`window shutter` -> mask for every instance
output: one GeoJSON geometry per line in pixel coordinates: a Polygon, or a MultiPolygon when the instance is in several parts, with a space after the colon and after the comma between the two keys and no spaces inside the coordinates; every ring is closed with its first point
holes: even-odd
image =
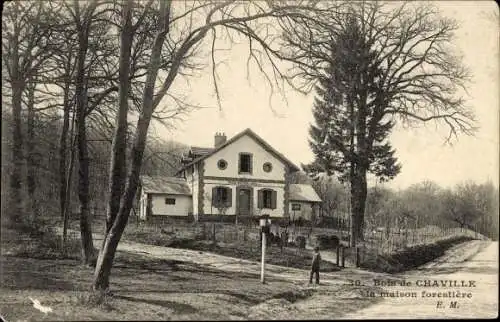
{"type": "Polygon", "coordinates": [[[249,160],[249,173],[252,174],[253,172],[253,156],[250,154],[248,158],[249,160]]]}
{"type": "Polygon", "coordinates": [[[263,192],[262,190],[258,190],[258,208],[261,209],[263,208],[263,192]]]}
{"type": "Polygon", "coordinates": [[[217,201],[218,197],[217,199],[217,187],[213,187],[212,190],[212,206],[216,207],[218,206],[217,201]]]}
{"type": "Polygon", "coordinates": [[[227,194],[227,198],[228,198],[226,203],[226,207],[231,207],[232,205],[232,189],[230,188],[226,188],[227,194]]]}
{"type": "Polygon", "coordinates": [[[277,203],[277,191],[273,190],[272,189],[271,207],[272,209],[276,209],[277,203]]]}

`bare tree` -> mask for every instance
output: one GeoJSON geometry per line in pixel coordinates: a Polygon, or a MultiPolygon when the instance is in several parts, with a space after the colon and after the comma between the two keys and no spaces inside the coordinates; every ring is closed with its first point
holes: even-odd
{"type": "MultiPolygon", "coordinates": [[[[12,189],[12,214],[14,222],[20,223],[25,219],[25,214],[22,185],[22,175],[25,164],[25,156],[23,152],[23,145],[24,137],[21,125],[23,93],[25,92],[28,81],[51,54],[48,48],[48,41],[50,37],[51,29],[46,26],[51,17],[50,7],[41,2],[21,2],[17,1],[5,4],[2,23],[2,47],[3,51],[2,63],[7,72],[7,76],[1,73],[11,90],[10,96],[12,113],[14,124],[12,136],[13,138],[12,157],[14,165],[10,178],[10,185],[12,189]]],[[[32,180],[30,180],[30,189],[33,189],[32,180]]]]}
{"type": "Polygon", "coordinates": [[[332,177],[322,177],[312,182],[312,185],[322,200],[320,206],[320,211],[319,216],[322,218],[330,217],[339,219],[343,218],[347,210],[347,202],[345,188],[336,180],[332,177]]]}
{"type": "Polygon", "coordinates": [[[495,200],[498,196],[492,184],[479,184],[468,181],[460,184],[457,184],[453,190],[446,190],[441,195],[444,205],[445,214],[448,219],[456,223],[462,228],[467,228],[473,230],[478,230],[487,231],[483,225],[485,219],[495,216],[495,200]],[[494,197],[496,193],[496,198],[494,197]]]}
{"type": "Polygon", "coordinates": [[[27,82],[26,88],[27,104],[27,122],[26,151],[27,171],[26,175],[29,207],[29,213],[31,213],[32,218],[35,218],[36,204],[35,189],[36,191],[36,156],[34,136],[35,136],[35,91],[36,83],[32,77],[30,77],[27,82]]]}
{"type": "Polygon", "coordinates": [[[363,239],[363,227],[367,188],[366,175],[369,168],[377,136],[383,126],[398,121],[407,127],[422,122],[435,122],[448,128],[450,134],[444,139],[448,142],[459,134],[472,135],[476,129],[474,114],[465,103],[466,85],[471,77],[453,48],[453,36],[459,25],[452,19],[441,17],[433,6],[410,3],[397,5],[363,1],[343,4],[317,18],[317,22],[289,25],[287,20],[281,20],[286,32],[286,56],[298,60],[292,70],[296,78],[295,86],[300,90],[309,90],[326,74],[328,69],[336,61],[332,56],[334,40],[348,25],[346,21],[354,22],[362,35],[359,50],[358,71],[377,71],[377,75],[358,74],[351,79],[352,83],[343,85],[349,92],[349,103],[359,111],[369,111],[369,113],[358,113],[351,146],[354,150],[344,151],[355,164],[356,171],[350,173],[353,229],[352,247],[356,245],[356,239],[363,239]]]}
{"type": "Polygon", "coordinates": [[[61,23],[58,29],[53,36],[59,45],[50,60],[54,70],[44,78],[44,84],[51,84],[57,86],[62,92],[61,104],[63,115],[63,119],[59,142],[59,192],[60,212],[61,218],[65,218],[65,212],[67,215],[69,202],[67,195],[68,190],[67,183],[68,137],[72,142],[72,136],[69,136],[70,123],[71,115],[74,114],[74,74],[76,67],[76,52],[77,42],[75,25],[71,23],[71,20],[62,13],[59,17],[61,23]]]}
{"type": "Polygon", "coordinates": [[[94,256],[94,250],[89,205],[89,175],[88,152],[86,126],[86,116],[88,105],[85,63],[88,49],[90,28],[92,22],[91,18],[98,5],[97,1],[92,1],[88,3],[86,7],[82,8],[80,3],[75,0],[73,4],[74,10],[73,17],[76,25],[78,44],[77,49],[75,77],[76,127],[76,143],[78,147],[79,175],[79,183],[80,217],[80,225],[82,249],[82,261],[85,263],[90,263],[94,256]]]}
{"type": "MultiPolygon", "coordinates": [[[[114,206],[108,208],[108,230],[98,259],[95,274],[94,286],[95,290],[106,290],[109,286],[109,277],[117,246],[127,223],[137,189],[149,126],[155,110],[159,109],[164,110],[162,103],[164,98],[174,105],[183,103],[172,97],[172,84],[179,75],[189,77],[188,71],[198,68],[190,58],[194,57],[207,35],[212,35],[210,53],[214,70],[215,92],[219,96],[216,78],[215,46],[218,35],[225,34],[228,38],[235,34],[242,35],[250,41],[250,58],[255,59],[261,68],[262,59],[272,62],[272,71],[280,78],[279,70],[274,61],[277,51],[270,48],[271,38],[267,38],[265,28],[257,28],[259,22],[271,27],[269,20],[287,16],[291,14],[300,15],[302,10],[307,10],[311,8],[296,3],[288,4],[271,2],[261,3],[242,3],[235,1],[215,2],[209,1],[182,2],[160,1],[157,7],[151,0],[139,12],[136,2],[129,0],[123,3],[120,23],[122,54],[120,64],[130,64],[127,60],[129,43],[133,43],[135,32],[148,17],[156,13],[157,31],[146,66],[145,81],[142,85],[142,95],[135,135],[130,153],[128,170],[123,191],[119,189],[109,193],[119,197],[119,209],[114,206]],[[263,55],[261,59],[256,56],[258,50],[263,55]],[[134,15],[138,11],[138,15],[134,23],[134,15]]],[[[124,155],[115,145],[112,150],[116,152],[114,162],[111,166],[112,172],[121,173],[125,167],[123,163],[124,158],[118,159],[116,155],[124,155]]],[[[115,187],[122,183],[122,177],[110,175],[110,187],[115,187]]],[[[128,110],[124,100],[119,107],[118,123],[122,124],[120,115],[128,110]]],[[[122,136],[114,137],[113,145],[123,144],[124,140],[122,136]]],[[[124,80],[120,86],[127,90],[124,80]]],[[[175,116],[177,109],[170,109],[175,116]]],[[[118,198],[111,201],[118,203],[118,198]]]]}
{"type": "MultiPolygon", "coordinates": [[[[64,76],[68,77],[70,85],[65,82],[64,101],[68,104],[67,90],[70,86],[74,86],[75,107],[76,141],[78,154],[79,176],[78,193],[80,204],[80,227],[82,247],[82,262],[89,264],[94,260],[94,250],[92,236],[90,204],[90,179],[88,133],[88,120],[95,121],[91,117],[93,112],[97,112],[105,118],[113,109],[109,107],[114,101],[112,94],[118,90],[114,80],[115,69],[113,62],[115,58],[116,44],[113,39],[113,34],[109,29],[115,9],[112,3],[102,1],[92,0],[85,4],[75,1],[71,4],[65,2],[66,13],[70,18],[68,23],[75,31],[75,68],[72,76],[67,73],[72,70],[72,56],[64,57],[62,61],[66,63],[64,76]]],[[[63,211],[67,213],[67,208],[63,211]]]]}

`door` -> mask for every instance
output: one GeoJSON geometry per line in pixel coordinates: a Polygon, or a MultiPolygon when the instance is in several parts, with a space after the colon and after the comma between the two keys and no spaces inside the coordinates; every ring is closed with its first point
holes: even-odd
{"type": "Polygon", "coordinates": [[[251,190],[247,188],[239,188],[238,197],[238,214],[241,215],[249,215],[250,213],[252,200],[251,197],[251,190]]]}
{"type": "Polygon", "coordinates": [[[151,194],[147,194],[147,198],[146,213],[146,218],[148,218],[149,219],[153,213],[152,212],[152,196],[151,194]]]}

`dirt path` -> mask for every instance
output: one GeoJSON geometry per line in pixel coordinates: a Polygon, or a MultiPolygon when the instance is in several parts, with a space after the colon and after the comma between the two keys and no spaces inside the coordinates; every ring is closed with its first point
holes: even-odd
{"type": "Polygon", "coordinates": [[[385,292],[400,292],[409,293],[414,292],[418,297],[384,297],[383,301],[359,311],[346,315],[345,318],[355,319],[378,318],[402,319],[409,318],[495,318],[498,313],[498,242],[472,241],[454,248],[441,258],[412,272],[397,277],[411,285],[407,286],[394,286],[384,287],[385,292]],[[471,297],[460,298],[446,297],[427,297],[427,294],[438,293],[442,295],[450,295],[449,292],[456,295],[457,292],[467,294],[471,297]],[[441,286],[441,281],[457,281],[457,285],[449,286],[441,286]],[[426,281],[432,285],[425,285],[426,281]],[[463,280],[465,286],[461,286],[463,280]],[[438,282],[434,286],[434,281],[438,282]]]}

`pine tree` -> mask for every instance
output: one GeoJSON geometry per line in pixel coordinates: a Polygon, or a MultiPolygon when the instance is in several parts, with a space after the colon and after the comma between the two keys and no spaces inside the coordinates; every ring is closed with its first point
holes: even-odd
{"type": "Polygon", "coordinates": [[[376,57],[367,44],[355,18],[350,18],[346,23],[344,29],[332,37],[330,65],[326,74],[321,77],[315,89],[317,94],[313,107],[314,124],[310,125],[310,146],[315,156],[313,164],[304,166],[304,170],[313,175],[320,173],[336,174],[341,182],[349,182],[351,189],[351,246],[355,246],[356,240],[363,238],[363,225],[367,188],[366,173],[372,173],[381,181],[386,181],[395,177],[400,171],[401,167],[394,155],[395,151],[387,140],[394,125],[393,120],[384,118],[385,100],[379,89],[381,83],[379,65],[375,61],[376,57]]]}

